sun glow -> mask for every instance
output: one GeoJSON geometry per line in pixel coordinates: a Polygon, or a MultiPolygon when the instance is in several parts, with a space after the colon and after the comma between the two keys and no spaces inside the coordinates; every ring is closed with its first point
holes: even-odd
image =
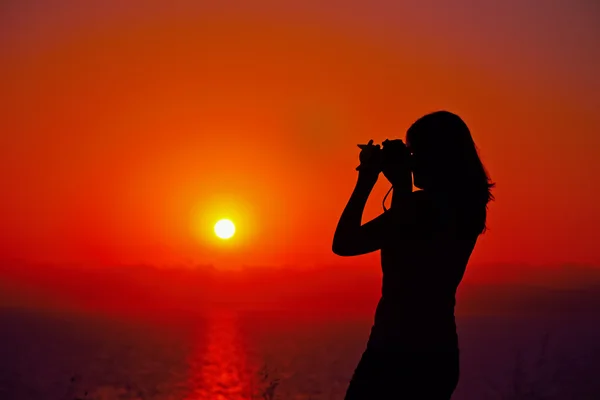
{"type": "Polygon", "coordinates": [[[222,239],[228,239],[232,237],[235,233],[235,226],[231,220],[227,219],[221,219],[215,224],[214,229],[216,236],[222,239]]]}

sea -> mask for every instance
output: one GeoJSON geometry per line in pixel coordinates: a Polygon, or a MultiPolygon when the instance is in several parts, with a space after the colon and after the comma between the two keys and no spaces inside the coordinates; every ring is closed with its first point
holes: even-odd
{"type": "MultiPolygon", "coordinates": [[[[147,400],[265,400],[282,399],[326,400],[343,399],[349,380],[365,346],[372,320],[369,316],[296,319],[278,312],[215,311],[187,318],[159,321],[82,313],[9,308],[0,308],[0,400],[142,399],[147,400]]],[[[461,356],[460,382],[453,396],[453,400],[532,399],[600,400],[600,316],[595,313],[550,316],[472,315],[457,318],[461,356]]]]}

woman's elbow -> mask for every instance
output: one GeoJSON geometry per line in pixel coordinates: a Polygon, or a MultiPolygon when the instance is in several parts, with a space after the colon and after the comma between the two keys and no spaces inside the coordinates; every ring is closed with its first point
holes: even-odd
{"type": "Polygon", "coordinates": [[[334,240],[332,246],[332,251],[335,255],[345,257],[352,256],[353,254],[351,250],[351,246],[349,246],[346,244],[342,242],[334,240]]]}
{"type": "Polygon", "coordinates": [[[342,254],[340,247],[334,243],[332,246],[332,251],[335,255],[339,256],[343,256],[343,252],[342,254]]]}

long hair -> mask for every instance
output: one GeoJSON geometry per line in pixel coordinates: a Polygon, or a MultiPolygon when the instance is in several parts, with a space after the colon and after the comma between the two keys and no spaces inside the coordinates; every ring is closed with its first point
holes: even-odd
{"type": "Polygon", "coordinates": [[[438,111],[426,115],[417,120],[407,131],[407,140],[413,150],[416,164],[414,174],[420,173],[426,177],[428,186],[425,190],[443,192],[464,217],[469,218],[469,226],[481,233],[486,231],[487,204],[495,198],[491,192],[495,185],[491,180],[479,156],[478,151],[466,123],[457,115],[447,111],[438,111]]]}

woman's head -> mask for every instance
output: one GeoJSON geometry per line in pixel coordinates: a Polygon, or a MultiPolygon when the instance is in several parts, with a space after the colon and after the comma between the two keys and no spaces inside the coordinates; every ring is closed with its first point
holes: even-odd
{"type": "Polygon", "coordinates": [[[406,142],[411,154],[414,185],[419,188],[429,191],[443,192],[456,200],[472,205],[479,204],[485,207],[489,201],[493,199],[491,192],[493,185],[479,157],[476,146],[467,125],[458,115],[445,111],[439,111],[425,115],[417,120],[407,131],[406,142]]]}

